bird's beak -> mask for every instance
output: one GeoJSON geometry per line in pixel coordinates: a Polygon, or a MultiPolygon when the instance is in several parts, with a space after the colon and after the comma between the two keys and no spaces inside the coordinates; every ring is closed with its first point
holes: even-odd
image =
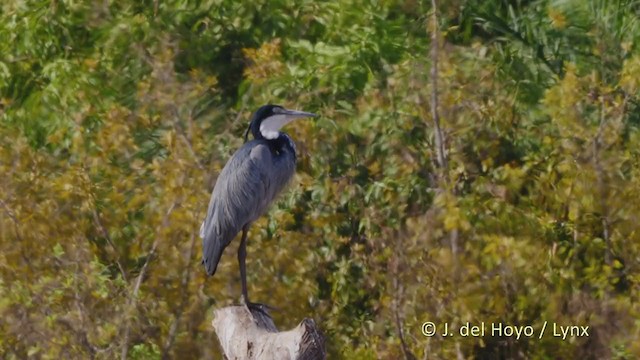
{"type": "Polygon", "coordinates": [[[313,113],[295,110],[283,109],[282,108],[281,113],[284,115],[291,118],[301,118],[310,117],[315,118],[320,116],[318,115],[313,113]]]}

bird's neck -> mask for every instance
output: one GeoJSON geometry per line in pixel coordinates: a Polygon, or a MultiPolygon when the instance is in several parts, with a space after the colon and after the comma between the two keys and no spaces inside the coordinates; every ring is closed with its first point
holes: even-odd
{"type": "Polygon", "coordinates": [[[279,155],[285,153],[291,153],[295,158],[296,152],[295,145],[290,137],[284,133],[280,132],[279,136],[274,139],[266,140],[269,145],[271,149],[274,153],[279,155]]]}

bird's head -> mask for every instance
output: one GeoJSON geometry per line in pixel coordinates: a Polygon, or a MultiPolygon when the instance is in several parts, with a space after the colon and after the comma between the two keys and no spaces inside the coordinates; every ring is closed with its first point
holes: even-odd
{"type": "Polygon", "coordinates": [[[264,105],[257,110],[253,115],[250,123],[245,135],[245,142],[250,131],[256,140],[263,138],[269,140],[278,138],[280,134],[280,130],[283,126],[296,119],[311,117],[317,117],[318,115],[312,113],[294,110],[290,110],[278,105],[264,105]]]}

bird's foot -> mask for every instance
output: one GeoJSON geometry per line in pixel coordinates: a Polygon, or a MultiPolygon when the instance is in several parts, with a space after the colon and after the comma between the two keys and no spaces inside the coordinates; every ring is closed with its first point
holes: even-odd
{"type": "Polygon", "coordinates": [[[265,304],[248,302],[249,301],[243,301],[245,306],[251,315],[255,323],[261,328],[266,329],[270,332],[277,332],[277,329],[270,314],[270,310],[279,310],[277,309],[265,304]]]}
{"type": "Polygon", "coordinates": [[[246,307],[251,311],[257,311],[268,314],[270,310],[271,311],[277,311],[281,310],[277,308],[266,304],[250,302],[243,299],[243,302],[246,307]]]}

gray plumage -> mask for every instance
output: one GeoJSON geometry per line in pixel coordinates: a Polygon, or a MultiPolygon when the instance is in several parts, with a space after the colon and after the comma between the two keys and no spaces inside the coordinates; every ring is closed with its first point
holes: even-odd
{"type": "Polygon", "coordinates": [[[208,210],[207,216],[201,227],[200,235],[203,240],[203,259],[208,275],[214,275],[223,251],[243,227],[258,219],[267,209],[270,204],[283,189],[294,175],[296,163],[296,154],[286,147],[278,154],[273,153],[266,139],[257,139],[244,144],[232,157],[225,166],[219,176],[213,191],[208,210]]]}
{"type": "Polygon", "coordinates": [[[206,216],[200,230],[200,236],[203,240],[203,263],[208,275],[214,275],[224,250],[242,229],[242,235],[238,255],[242,285],[243,299],[248,304],[245,266],[247,234],[250,224],[260,217],[293,177],[296,165],[296,148],[290,137],[278,130],[285,125],[296,118],[317,116],[315,114],[287,109],[277,105],[265,105],[258,109],[253,116],[245,136],[245,141],[250,131],[255,139],[245,143],[231,158],[223,168],[214,187],[206,216]]]}

